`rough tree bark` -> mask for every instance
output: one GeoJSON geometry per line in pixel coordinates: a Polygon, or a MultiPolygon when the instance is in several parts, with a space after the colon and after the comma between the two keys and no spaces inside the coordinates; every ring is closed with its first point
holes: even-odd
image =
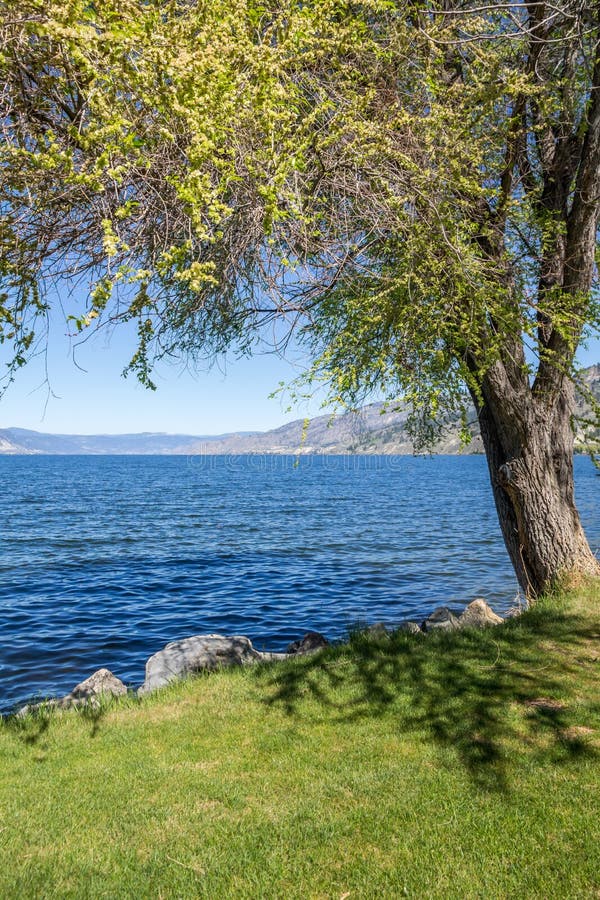
{"type": "MultiPolygon", "coordinates": [[[[583,575],[600,575],[600,565],[588,545],[574,501],[572,416],[574,411],[574,386],[565,373],[571,371],[594,278],[600,204],[600,59],[597,43],[590,64],[592,68],[588,105],[579,124],[573,117],[571,86],[577,74],[577,44],[559,32],[552,40],[549,30],[555,8],[538,2],[526,5],[530,38],[528,68],[541,88],[552,81],[555,66],[561,65],[563,74],[561,111],[557,119],[544,118],[534,101],[529,104],[536,131],[529,133],[524,100],[514,105],[522,120],[522,133],[531,135],[518,147],[508,143],[503,188],[506,198],[512,194],[516,172],[527,190],[530,144],[536,144],[541,193],[532,203],[537,214],[560,224],[540,259],[540,276],[537,288],[539,363],[534,383],[530,384],[522,343],[516,336],[507,335],[501,360],[479,378],[479,392],[473,392],[502,533],[521,587],[529,597],[536,597],[559,579],[583,575]]],[[[598,6],[590,6],[585,14],[588,28],[600,26],[598,6]]],[[[493,258],[496,249],[483,234],[479,245],[493,258]]]]}
{"type": "Polygon", "coordinates": [[[572,580],[583,575],[600,576],[600,564],[593,554],[583,531],[574,499],[573,463],[574,436],[571,421],[574,405],[574,388],[569,379],[564,378],[551,408],[535,397],[526,380],[517,385],[510,384],[503,366],[500,362],[482,381],[482,397],[477,404],[481,432],[488,463],[494,498],[505,543],[520,585],[527,597],[534,598],[560,579],[572,580]]]}

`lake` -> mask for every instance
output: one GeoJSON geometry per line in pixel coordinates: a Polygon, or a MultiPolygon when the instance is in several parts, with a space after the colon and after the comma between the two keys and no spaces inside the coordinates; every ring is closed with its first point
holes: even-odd
{"type": "MultiPolygon", "coordinates": [[[[102,665],[133,686],[143,681],[145,659],[171,640],[206,632],[247,634],[259,649],[280,650],[310,629],[337,639],[356,623],[421,618],[438,604],[459,605],[483,595],[499,613],[511,606],[518,588],[500,535],[484,457],[300,457],[258,457],[0,456],[3,490],[0,505],[2,548],[0,563],[0,708],[6,710],[32,696],[62,694],[102,665]]],[[[575,463],[578,505],[593,549],[600,547],[599,479],[589,459],[579,457],[575,463]]]]}

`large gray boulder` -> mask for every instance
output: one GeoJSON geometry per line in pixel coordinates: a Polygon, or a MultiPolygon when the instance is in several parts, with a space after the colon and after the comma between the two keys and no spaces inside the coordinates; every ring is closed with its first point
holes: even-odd
{"type": "Polygon", "coordinates": [[[427,618],[423,623],[422,627],[423,631],[428,632],[436,630],[455,630],[459,628],[459,619],[453,614],[449,608],[442,606],[436,608],[427,618]]]}
{"type": "Polygon", "coordinates": [[[200,671],[212,671],[226,667],[252,664],[262,659],[263,655],[255,650],[250,640],[243,636],[226,636],[215,634],[195,636],[172,642],[149,658],[146,663],[144,684],[138,690],[138,694],[147,694],[175,680],[200,671]]]}
{"type": "Polygon", "coordinates": [[[502,623],[503,619],[495,613],[483,598],[477,598],[467,606],[459,618],[459,627],[476,628],[484,628],[497,625],[502,623]]]}
{"type": "Polygon", "coordinates": [[[43,708],[52,708],[65,709],[82,706],[98,707],[101,697],[118,696],[123,696],[127,694],[127,688],[124,683],[106,668],[101,668],[95,672],[87,679],[75,686],[71,692],[63,697],[24,706],[18,711],[17,716],[23,716],[30,712],[43,708]]]}

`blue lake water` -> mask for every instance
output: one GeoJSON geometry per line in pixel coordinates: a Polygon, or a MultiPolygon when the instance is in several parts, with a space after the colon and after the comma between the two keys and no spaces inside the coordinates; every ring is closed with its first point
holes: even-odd
{"type": "MultiPolygon", "coordinates": [[[[297,465],[292,457],[0,457],[3,490],[0,499],[0,708],[5,710],[32,696],[62,694],[103,665],[133,686],[142,682],[145,659],[171,639],[210,632],[247,634],[259,649],[279,649],[311,628],[336,639],[356,622],[397,621],[409,617],[418,619],[438,604],[461,605],[480,594],[500,612],[510,606],[518,588],[499,531],[484,457],[302,457],[297,465]]],[[[588,458],[576,458],[577,502],[593,549],[600,547],[599,479],[588,458]]]]}

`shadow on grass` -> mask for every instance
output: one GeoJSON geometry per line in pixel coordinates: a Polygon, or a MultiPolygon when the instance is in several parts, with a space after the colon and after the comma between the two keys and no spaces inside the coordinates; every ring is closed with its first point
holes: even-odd
{"type": "MultiPolygon", "coordinates": [[[[52,725],[66,710],[62,710],[51,703],[40,702],[24,715],[12,714],[4,718],[2,725],[5,730],[12,734],[22,743],[27,746],[34,747],[40,744],[49,731],[52,725]]],[[[80,716],[80,718],[90,725],[90,737],[94,738],[98,734],[101,722],[110,706],[110,701],[92,704],[87,703],[73,709],[72,712],[80,716]]],[[[37,760],[42,762],[42,756],[37,760]]]]}
{"type": "Polygon", "coordinates": [[[312,700],[334,720],[350,722],[367,717],[393,716],[400,731],[419,733],[439,746],[452,748],[477,785],[486,790],[507,791],[509,768],[524,752],[562,763],[597,752],[588,739],[586,723],[580,719],[599,715],[596,707],[571,708],[577,693],[586,694],[585,681],[589,679],[589,697],[594,695],[594,641],[598,655],[599,624],[558,609],[536,608],[494,630],[434,633],[428,636],[399,634],[379,639],[355,634],[347,647],[340,647],[275,668],[262,669],[258,676],[268,689],[267,704],[282,706],[291,716],[306,713],[305,700],[312,700]]]}

